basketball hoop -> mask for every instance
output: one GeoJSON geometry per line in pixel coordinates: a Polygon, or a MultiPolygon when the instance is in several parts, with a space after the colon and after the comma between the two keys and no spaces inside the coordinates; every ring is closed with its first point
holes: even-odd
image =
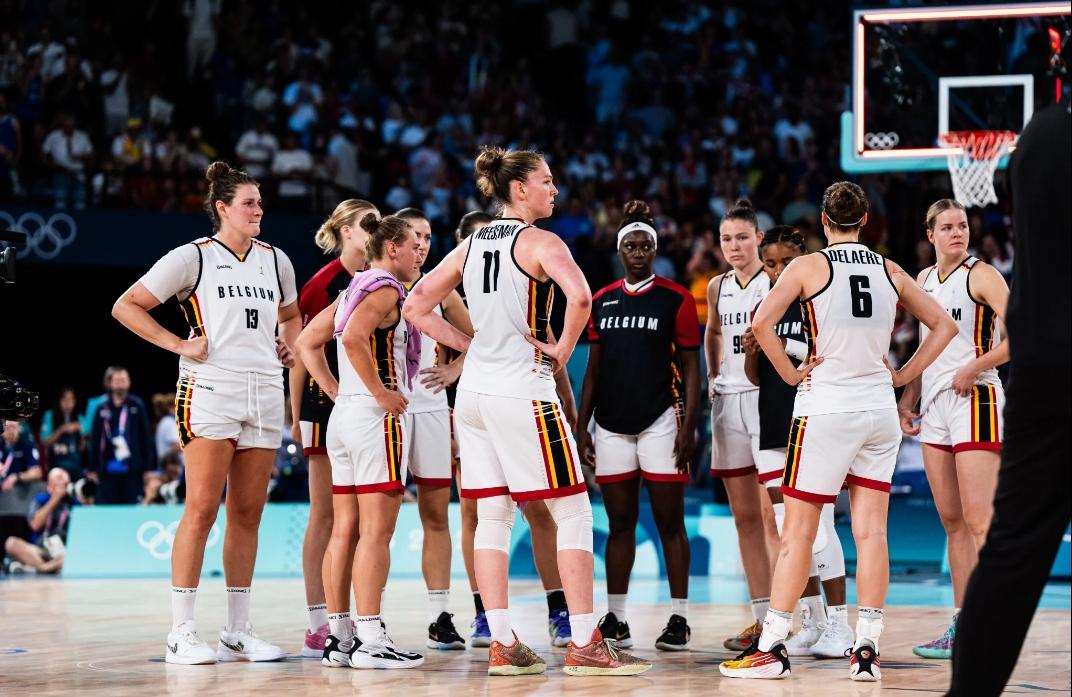
{"type": "Polygon", "coordinates": [[[939,143],[946,148],[955,148],[960,151],[946,155],[956,200],[968,207],[990,205],[998,202],[993,183],[995,173],[999,159],[1009,152],[1017,137],[1013,131],[952,131],[939,135],[939,143]]]}

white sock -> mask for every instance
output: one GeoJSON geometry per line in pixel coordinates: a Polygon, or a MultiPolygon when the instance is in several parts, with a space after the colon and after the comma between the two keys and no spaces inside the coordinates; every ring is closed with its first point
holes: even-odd
{"type": "Polygon", "coordinates": [[[504,609],[486,610],[485,614],[491,634],[492,640],[507,646],[512,646],[516,640],[511,626],[508,609],[504,609]]]}
{"type": "Polygon", "coordinates": [[[961,608],[954,608],[954,611],[952,616],[951,623],[955,625],[959,617],[960,611],[961,613],[961,608]]]}
{"type": "Polygon", "coordinates": [[[608,594],[608,613],[613,613],[619,622],[626,622],[627,594],[608,594]]]}
{"type": "Polygon", "coordinates": [[[756,598],[751,600],[752,611],[756,622],[763,623],[766,617],[769,606],[770,597],[764,597],[762,598],[756,598]]]}
{"type": "Polygon", "coordinates": [[[342,642],[349,640],[354,636],[354,626],[349,612],[327,614],[327,620],[330,634],[334,636],[342,642]]]}
{"type": "Polygon", "coordinates": [[[848,626],[847,625],[847,605],[839,605],[837,606],[831,606],[827,607],[827,615],[828,623],[836,623],[848,626]]]}
{"type": "Polygon", "coordinates": [[[671,600],[671,613],[674,615],[678,615],[686,619],[688,618],[688,598],[683,599],[673,598],[671,600]]]}
{"type": "Polygon", "coordinates": [[[441,613],[447,612],[449,600],[449,589],[443,590],[429,590],[428,593],[430,621],[435,622],[439,617],[441,613]]]}
{"type": "Polygon", "coordinates": [[[799,602],[802,619],[811,624],[825,623],[827,618],[822,598],[819,594],[815,596],[803,597],[799,602]]]}
{"type": "Polygon", "coordinates": [[[792,629],[793,621],[791,612],[783,612],[772,609],[768,609],[764,619],[762,633],[758,645],[759,650],[763,652],[770,651],[774,645],[785,641],[792,629]]]}
{"type": "Polygon", "coordinates": [[[380,617],[382,618],[385,614],[385,609],[386,587],[381,589],[380,608],[380,617]]]}
{"type": "Polygon", "coordinates": [[[884,610],[880,608],[858,607],[858,620],[856,629],[857,637],[854,647],[854,651],[860,648],[866,642],[871,644],[878,653],[878,642],[884,627],[884,610]]]}
{"type": "Polygon", "coordinates": [[[592,612],[586,614],[570,615],[569,618],[571,630],[571,638],[574,645],[580,647],[589,645],[597,626],[595,616],[592,612]]]}
{"type": "Polygon", "coordinates": [[[249,614],[251,591],[251,587],[227,587],[227,612],[228,616],[227,627],[228,632],[237,632],[244,631],[249,623],[249,614]]]}
{"type": "Polygon", "coordinates": [[[183,629],[195,630],[194,615],[197,588],[189,588],[171,587],[171,602],[173,619],[172,626],[172,631],[179,631],[183,629]]]}
{"type": "Polygon", "coordinates": [[[309,617],[309,629],[310,633],[316,633],[323,625],[328,624],[328,614],[326,604],[322,603],[307,606],[309,617]]]}
{"type": "Polygon", "coordinates": [[[380,614],[370,616],[357,616],[355,622],[356,636],[363,644],[366,643],[378,644],[383,633],[380,614]]]}

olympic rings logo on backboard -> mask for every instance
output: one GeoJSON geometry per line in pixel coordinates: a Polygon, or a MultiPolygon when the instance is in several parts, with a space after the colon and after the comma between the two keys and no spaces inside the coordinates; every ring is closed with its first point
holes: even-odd
{"type": "MultiPolygon", "coordinates": [[[[138,544],[146,549],[150,555],[156,559],[161,560],[170,558],[179,521],[174,521],[166,526],[159,521],[145,521],[137,530],[136,537],[138,544]]],[[[214,523],[209,533],[206,544],[206,549],[218,543],[221,534],[218,525],[214,523]]]]}
{"type": "Polygon", "coordinates": [[[26,253],[37,257],[42,260],[51,260],[56,258],[65,247],[71,245],[77,237],[77,224],[71,216],[65,213],[54,213],[47,220],[41,215],[35,212],[25,212],[17,218],[4,211],[0,211],[0,225],[7,229],[27,234],[26,253]]]}
{"type": "Polygon", "coordinates": [[[888,132],[869,132],[865,134],[865,140],[866,144],[869,149],[884,150],[889,150],[897,146],[900,142],[900,138],[897,132],[892,131],[888,132]]]}

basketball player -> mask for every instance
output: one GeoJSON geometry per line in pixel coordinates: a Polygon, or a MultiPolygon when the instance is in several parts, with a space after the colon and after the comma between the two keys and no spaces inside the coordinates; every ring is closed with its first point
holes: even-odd
{"type": "Polygon", "coordinates": [[[370,269],[356,276],[342,296],[315,317],[299,336],[298,349],[309,373],[335,402],[328,426],[326,444],[332,469],[333,525],[326,558],[329,629],[322,660],[323,665],[391,669],[421,666],[424,656],[397,648],[386,634],[381,618],[381,592],[385,585],[390,566],[390,544],[403,494],[407,466],[406,437],[411,430],[403,384],[416,378],[420,337],[401,319],[400,305],[405,296],[404,283],[413,281],[419,272],[417,237],[409,223],[393,215],[380,218],[368,211],[359,222],[369,236],[367,253],[370,269]],[[323,348],[335,335],[339,381],[331,374],[323,348]],[[348,612],[349,589],[344,585],[351,568],[358,615],[352,624],[348,612]]]}
{"type": "MultiPolygon", "coordinates": [[[[567,647],[571,639],[568,608],[557,564],[556,527],[543,501],[529,501],[522,511],[529,528],[534,564],[543,585],[548,608],[548,630],[553,647],[567,647]]],[[[490,647],[491,636],[476,580],[473,561],[474,552],[473,548],[477,519],[476,499],[461,498],[461,543],[463,558],[476,610],[469,644],[474,647],[490,647]]],[[[572,430],[576,423],[577,413],[571,384],[566,370],[555,372],[556,391],[565,416],[572,430]]],[[[493,216],[480,211],[471,211],[462,217],[454,234],[455,244],[459,245],[475,231],[494,220],[493,216]]],[[[421,374],[429,376],[445,386],[451,410],[455,404],[456,382],[447,384],[435,375],[445,368],[441,366],[423,370],[421,374]]],[[[460,459],[455,460],[455,474],[460,492],[460,459]]],[[[460,284],[456,289],[464,300],[464,288],[460,284]]],[[[448,347],[442,347],[452,357],[458,354],[448,347]]],[[[455,437],[455,457],[458,457],[455,437]]]]}
{"type": "MultiPolygon", "coordinates": [[[[403,384],[403,391],[408,400],[407,411],[412,424],[405,445],[410,475],[416,484],[419,513],[423,529],[422,570],[427,589],[430,621],[426,646],[433,649],[460,650],[465,649],[465,641],[457,632],[448,609],[452,542],[448,522],[448,512],[452,475],[450,414],[446,393],[441,390],[440,381],[457,381],[465,358],[444,364],[442,373],[424,374],[409,387],[403,384]]],[[[430,223],[423,213],[415,208],[406,208],[394,214],[412,227],[417,237],[418,265],[423,265],[430,249],[432,233],[430,223]]],[[[459,294],[453,291],[435,310],[462,332],[471,336],[473,332],[468,313],[459,294]]],[[[439,345],[432,338],[422,335],[420,369],[427,370],[440,365],[439,345]]]]}
{"type": "Polygon", "coordinates": [[[757,483],[756,468],[759,446],[758,390],[744,374],[743,334],[750,325],[753,311],[769,290],[770,283],[757,252],[763,233],[758,230],[756,213],[750,201],[741,198],[725,213],[719,228],[721,249],[732,270],[711,280],[707,290],[709,312],[704,340],[708,370],[709,395],[711,399],[712,475],[722,480],[734,518],[743,568],[751,601],[754,623],[723,643],[728,649],[741,651],[758,636],[769,602],[772,559],[768,549],[777,548],[777,532],[772,509],[757,483]]]}
{"type": "MultiPolygon", "coordinates": [[[[309,628],[305,633],[302,656],[319,657],[323,655],[324,642],[329,632],[323,577],[324,556],[332,528],[331,471],[325,443],[327,426],[334,402],[309,374],[297,355],[289,379],[295,443],[301,443],[308,461],[310,502],[309,519],[303,543],[303,573],[309,617],[309,628]]],[[[304,327],[346,289],[355,273],[364,269],[367,234],[358,224],[359,218],[370,212],[379,216],[374,204],[358,199],[347,199],[339,204],[315,234],[315,243],[324,251],[338,256],[318,271],[302,289],[298,299],[304,327]]],[[[333,375],[338,376],[336,352],[325,350],[327,361],[333,375]]],[[[350,579],[346,576],[341,587],[349,589],[350,579]]]]}
{"type": "Polygon", "coordinates": [[[633,645],[625,611],[628,586],[635,555],[641,478],[646,483],[665,561],[671,596],[671,612],[668,624],[654,644],[658,650],[679,651],[688,649],[692,631],[687,623],[690,552],[684,525],[684,490],[695,445],[695,428],[700,399],[699,366],[699,321],[693,296],[686,288],[653,273],[657,236],[649,207],[642,201],[629,201],[624,208],[624,216],[617,234],[619,254],[626,277],[598,291],[593,298],[593,309],[588,328],[590,348],[577,431],[581,455],[594,468],[610,523],[605,556],[609,611],[599,624],[600,633],[625,649],[633,645]],[[586,424],[595,415],[595,443],[586,424]]]}
{"type": "Polygon", "coordinates": [[[284,402],[282,369],[293,364],[291,347],[301,324],[292,263],[282,251],[255,239],[260,233],[263,213],[258,183],[247,174],[218,161],[207,168],[208,193],[204,204],[216,234],[173,249],[118,299],[111,314],[125,326],[149,342],[180,355],[176,416],[186,462],[186,501],[172,551],[172,626],[164,659],[169,663],[202,664],[223,661],[270,661],[285,658],[283,650],[255,636],[249,621],[250,589],[258,541],[257,533],[276,450],[281,445],[284,402]],[[223,551],[228,603],[228,618],[215,652],[198,636],[194,619],[194,604],[207,537],[215,522],[225,484],[227,521],[223,551]],[[148,312],[174,295],[178,299],[191,329],[189,339],[182,340],[157,323],[148,312]]]}
{"type": "Polygon", "coordinates": [[[953,199],[942,199],[929,206],[926,219],[927,238],[935,247],[937,263],[919,273],[919,284],[952,316],[959,333],[921,378],[907,385],[899,406],[903,433],[921,438],[924,464],[935,504],[947,534],[950,571],[954,593],[954,614],[948,629],[939,638],[913,648],[915,654],[924,658],[951,659],[958,614],[967,581],[975,566],[991,520],[1000,458],[1004,393],[996,368],[1009,360],[1008,340],[998,340],[997,319],[1004,321],[1009,292],[1005,279],[990,265],[967,253],[970,235],[965,207],[953,199]],[[922,418],[920,425],[913,425],[918,404],[922,418]]]}
{"type": "Polygon", "coordinates": [[[455,250],[415,288],[404,309],[406,317],[439,342],[468,353],[459,386],[455,417],[460,449],[466,458],[462,473],[462,495],[478,500],[478,524],[475,536],[475,569],[493,641],[489,653],[489,675],[542,674],[547,664],[516,638],[507,609],[510,536],[517,502],[544,500],[557,526],[558,563],[570,609],[571,641],[566,650],[564,671],[572,675],[639,674],[651,665],[622,653],[599,633],[592,610],[592,513],[572,437],[555,394],[553,374],[564,367],[585,325],[592,299],[583,275],[560,238],[531,224],[552,214],[556,192],[548,166],[539,153],[484,147],[475,162],[479,189],[503,204],[502,218],[478,231],[455,250]],[[434,313],[434,309],[460,281],[464,286],[475,332],[472,340],[434,313]],[[564,291],[567,301],[563,331],[555,344],[546,341],[553,280],[564,291]]]}
{"type": "MultiPolygon", "coordinates": [[[[853,645],[855,639],[848,624],[845,594],[845,566],[842,548],[834,526],[833,504],[824,504],[812,559],[812,571],[799,604],[803,627],[786,642],[789,655],[808,655],[820,658],[842,658],[853,645]],[[830,608],[825,607],[820,592],[820,581],[826,591],[830,608]]],[[[779,530],[784,522],[784,504],[780,489],[796,389],[784,382],[760,348],[749,327],[743,337],[746,352],[745,372],[751,382],[759,387],[760,450],[757,462],[758,478],[767,488],[779,530]]],[[[806,253],[803,237],[795,227],[776,226],[765,232],[760,248],[761,259],[772,286],[791,261],[806,253]]],[[[808,353],[799,303],[792,303],[774,327],[796,368],[808,353]]]]}
{"type": "Polygon", "coordinates": [[[890,483],[901,437],[893,389],[912,381],[935,360],[957,331],[952,319],[897,266],[858,242],[859,231],[867,221],[868,202],[862,189],[854,183],[836,182],[825,191],[822,204],[822,221],[829,245],[819,253],[803,256],[790,263],[755,315],[752,330],[763,351],[786,383],[798,385],[782,487],[786,510],[770,605],[760,639],[735,659],[719,665],[723,676],[747,678],[787,678],[790,666],[785,641],[792,627],[792,611],[806,583],[822,505],[834,502],[843,483],[848,481],[854,536],[858,552],[857,581],[859,616],[848,675],[857,682],[881,679],[878,642],[883,628],[883,610],[889,575],[886,523],[890,483]],[[898,302],[931,329],[912,359],[895,371],[886,361],[898,302]],[[794,367],[773,327],[799,297],[809,350],[801,368],[794,367]]]}

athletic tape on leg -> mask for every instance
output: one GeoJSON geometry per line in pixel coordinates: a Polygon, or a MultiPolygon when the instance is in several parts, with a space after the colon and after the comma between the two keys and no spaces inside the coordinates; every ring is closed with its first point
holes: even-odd
{"type": "Polygon", "coordinates": [[[487,549],[501,551],[508,554],[510,550],[511,534],[515,516],[516,503],[508,496],[493,496],[477,500],[477,514],[478,520],[474,536],[474,549],[487,549]]]}
{"type": "Polygon", "coordinates": [[[549,499],[545,502],[549,511],[557,526],[557,550],[575,549],[589,552],[593,552],[593,517],[591,505],[587,493],[579,493],[564,497],[549,499]]]}

